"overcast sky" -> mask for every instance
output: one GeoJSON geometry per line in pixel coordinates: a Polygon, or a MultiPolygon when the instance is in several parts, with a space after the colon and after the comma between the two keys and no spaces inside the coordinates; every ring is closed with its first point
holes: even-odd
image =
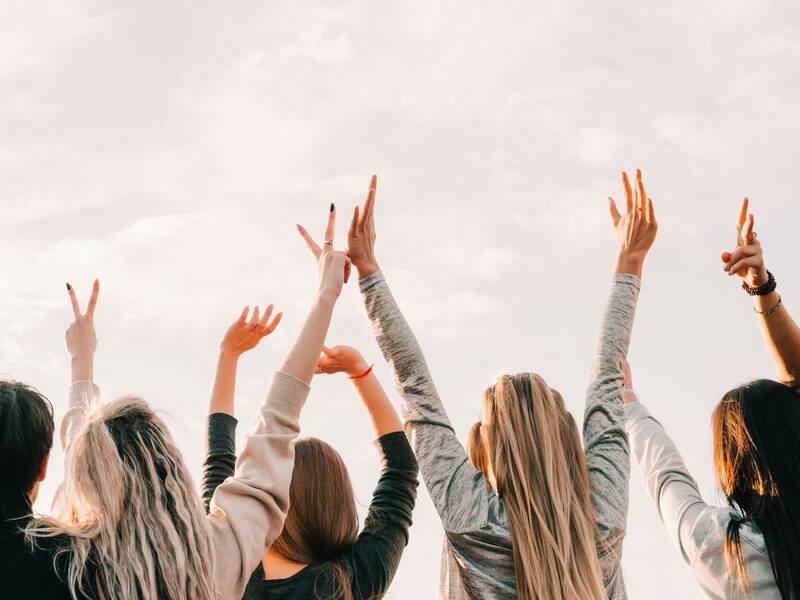
{"type": "MultiPolygon", "coordinates": [[[[317,282],[313,262],[293,225],[299,221],[321,235],[330,201],[345,215],[363,198],[371,172],[379,175],[377,215],[379,261],[424,350],[453,422],[461,438],[478,415],[481,391],[502,372],[536,371],[564,394],[574,415],[582,415],[586,374],[617,250],[604,199],[620,193],[619,170],[641,167],[655,204],[661,232],[646,266],[631,351],[636,388],[679,445],[708,500],[720,499],[712,477],[709,428],[711,408],[726,390],[748,379],[774,375],[747,298],[722,271],[718,253],[732,246],[737,203],[749,194],[767,259],[790,310],[800,289],[792,259],[797,247],[800,37],[798,5],[790,2],[480,2],[450,1],[236,2],[2,2],[0,6],[0,192],[3,230],[0,236],[0,374],[35,384],[52,399],[59,419],[64,413],[68,368],[62,336],[71,315],[63,283],[72,282],[84,302],[93,276],[101,277],[96,378],[107,400],[126,393],[140,394],[165,414],[198,480],[206,409],[219,339],[244,304],[275,303],[286,315],[278,331],[242,360],[237,398],[240,440],[248,430],[269,381],[299,329],[317,282]]],[[[687,570],[670,544],[634,466],[624,568],[631,598],[666,599],[698,596],[687,570]]],[[[347,378],[316,379],[302,419],[303,431],[331,442],[347,459],[359,500],[366,506],[379,473],[370,428],[347,378]]],[[[389,597],[435,598],[443,531],[426,493],[421,491],[410,541],[389,597]]],[[[356,345],[369,358],[387,389],[392,383],[371,335],[355,285],[349,284],[340,299],[328,342],[356,345]]],[[[46,511],[62,470],[58,452],[36,509],[46,511]]]]}

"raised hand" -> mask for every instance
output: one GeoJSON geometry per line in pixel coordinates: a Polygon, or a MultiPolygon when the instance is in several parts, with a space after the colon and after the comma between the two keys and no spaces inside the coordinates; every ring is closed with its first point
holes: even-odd
{"type": "Polygon", "coordinates": [[[377,183],[377,175],[372,175],[366,199],[363,208],[355,207],[348,234],[347,254],[359,273],[360,278],[366,277],[378,271],[379,267],[374,254],[374,245],[376,238],[374,222],[374,206],[377,183]]]}
{"type": "Polygon", "coordinates": [[[68,282],[66,285],[73,311],[74,321],[68,328],[65,333],[66,346],[72,362],[72,382],[80,380],[91,380],[93,376],[93,359],[97,346],[97,339],[93,320],[99,293],[99,281],[95,279],[91,295],[87,305],[86,313],[82,313],[74,288],[68,282]]]}
{"type": "Polygon", "coordinates": [[[749,203],[748,198],[744,198],[740,206],[737,221],[737,230],[736,247],[733,252],[726,251],[722,253],[723,269],[731,276],[735,274],[744,279],[749,287],[759,287],[768,281],[768,276],[764,261],[762,249],[754,231],[754,214],[748,213],[749,203]]]}
{"type": "Polygon", "coordinates": [[[239,318],[228,329],[220,345],[221,353],[237,357],[256,346],[260,340],[274,332],[281,320],[282,316],[280,312],[270,321],[273,310],[273,305],[269,305],[261,317],[259,313],[259,306],[255,307],[248,322],[249,307],[244,308],[239,318]]]}
{"type": "Polygon", "coordinates": [[[331,293],[334,297],[338,297],[344,284],[348,281],[351,270],[351,263],[345,252],[335,251],[333,247],[335,230],[336,214],[335,205],[331,204],[324,242],[322,248],[317,244],[305,228],[298,224],[297,229],[317,261],[319,274],[320,292],[331,293]]]}
{"type": "Polygon", "coordinates": [[[635,190],[631,185],[627,173],[622,172],[622,181],[626,198],[626,210],[624,215],[620,213],[613,198],[609,197],[609,209],[613,225],[620,240],[620,252],[617,268],[618,272],[630,273],[640,276],[644,259],[655,241],[658,226],[656,221],[652,199],[647,196],[643,182],[641,170],[637,169],[635,190]]]}
{"type": "Polygon", "coordinates": [[[323,346],[321,354],[317,363],[315,373],[320,374],[324,373],[331,374],[343,372],[352,377],[363,374],[368,369],[368,365],[358,350],[352,347],[346,346],[337,346],[330,348],[323,346]]]}

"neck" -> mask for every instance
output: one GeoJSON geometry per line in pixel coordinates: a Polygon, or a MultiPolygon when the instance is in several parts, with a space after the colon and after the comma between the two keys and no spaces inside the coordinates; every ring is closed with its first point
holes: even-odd
{"type": "Polygon", "coordinates": [[[264,578],[268,580],[275,579],[284,579],[293,576],[307,566],[307,564],[291,560],[278,553],[275,549],[271,547],[262,558],[262,563],[264,570],[264,578]]]}

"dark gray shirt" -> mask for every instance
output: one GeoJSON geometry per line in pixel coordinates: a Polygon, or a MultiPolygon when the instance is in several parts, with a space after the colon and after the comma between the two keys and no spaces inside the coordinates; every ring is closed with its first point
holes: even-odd
{"type": "MultiPolygon", "coordinates": [[[[446,532],[439,593],[441,598],[458,600],[470,598],[516,599],[516,591],[511,538],[502,502],[486,482],[482,473],[473,468],[450,423],[427,366],[421,348],[395,301],[382,274],[378,272],[359,281],[364,301],[379,345],[392,371],[402,402],[406,431],[418,460],[421,473],[446,532]]],[[[639,287],[639,279],[633,275],[616,274],[590,372],[583,431],[598,538],[598,553],[608,598],[619,600],[627,598],[620,563],[628,506],[629,453],[623,413],[623,361],[627,353],[639,287]]]]}

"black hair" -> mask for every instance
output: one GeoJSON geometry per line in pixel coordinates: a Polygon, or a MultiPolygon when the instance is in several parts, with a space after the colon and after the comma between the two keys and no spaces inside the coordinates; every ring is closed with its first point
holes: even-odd
{"type": "Polygon", "coordinates": [[[28,494],[36,484],[44,462],[52,447],[55,426],[52,406],[46,397],[30,386],[14,381],[0,381],[0,486],[3,490],[18,491],[28,494]]]}

